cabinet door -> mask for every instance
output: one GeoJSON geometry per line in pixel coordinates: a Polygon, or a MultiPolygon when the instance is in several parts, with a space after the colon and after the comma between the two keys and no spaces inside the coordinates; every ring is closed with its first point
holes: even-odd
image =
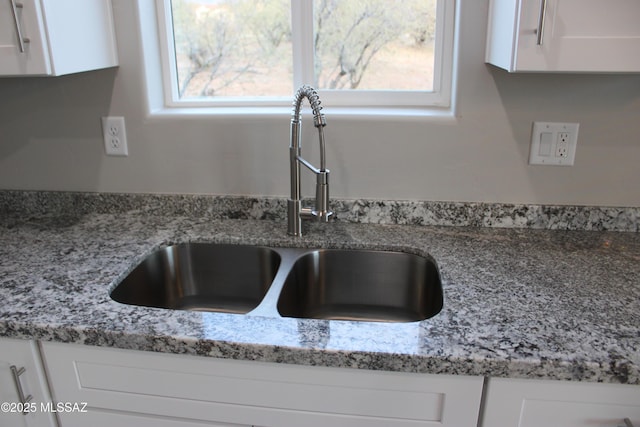
{"type": "Polygon", "coordinates": [[[486,393],[485,408],[481,427],[536,427],[543,426],[582,427],[586,426],[601,427],[624,427],[624,418],[629,418],[634,425],[640,425],[640,386],[634,385],[605,384],[550,381],[499,379],[491,378],[488,382],[486,393]]]}
{"type": "Polygon", "coordinates": [[[41,5],[39,0],[2,0],[0,4],[0,75],[10,76],[25,75],[45,75],[50,74],[51,70],[49,59],[48,47],[44,38],[44,27],[42,17],[41,5]],[[21,32],[23,39],[28,39],[28,42],[23,42],[24,53],[20,49],[16,20],[21,32]],[[14,17],[13,4],[22,4],[22,7],[16,7],[14,17]]]}
{"type": "Polygon", "coordinates": [[[490,13],[487,52],[487,61],[510,71],[537,72],[549,71],[558,72],[640,72],[640,0],[492,0],[490,13]]]}
{"type": "Polygon", "coordinates": [[[51,64],[51,74],[55,76],[116,66],[118,64],[111,1],[107,0],[41,0],[51,64]]]}
{"type": "MultiPolygon", "coordinates": [[[[246,425],[269,427],[419,427],[429,426],[450,427],[477,427],[483,378],[477,377],[413,374],[229,360],[183,355],[161,354],[55,343],[42,343],[54,397],[59,401],[88,402],[88,414],[73,413],[59,414],[64,426],[87,426],[86,415],[97,417],[134,416],[142,420],[153,416],[165,420],[174,419],[182,423],[213,422],[223,426],[246,425]]],[[[139,425],[132,420],[122,425],[139,425]]]]}
{"type": "Polygon", "coordinates": [[[38,350],[35,342],[31,341],[0,338],[0,401],[3,405],[3,409],[0,413],[0,426],[25,427],[53,427],[57,425],[53,414],[49,411],[43,411],[41,404],[51,403],[45,376],[41,364],[38,350]],[[24,396],[32,396],[29,405],[29,413],[25,414],[14,411],[21,408],[19,394],[11,368],[13,365],[18,370],[24,367],[24,372],[19,375],[18,379],[23,390],[24,396]]]}

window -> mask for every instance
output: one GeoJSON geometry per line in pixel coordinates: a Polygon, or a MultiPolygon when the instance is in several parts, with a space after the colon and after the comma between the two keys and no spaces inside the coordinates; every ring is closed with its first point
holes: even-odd
{"type": "Polygon", "coordinates": [[[334,106],[354,107],[449,108],[451,101],[453,64],[454,0],[157,0],[162,55],[165,103],[168,107],[255,106],[289,106],[292,94],[301,84],[310,84],[320,91],[324,103],[334,106]]]}

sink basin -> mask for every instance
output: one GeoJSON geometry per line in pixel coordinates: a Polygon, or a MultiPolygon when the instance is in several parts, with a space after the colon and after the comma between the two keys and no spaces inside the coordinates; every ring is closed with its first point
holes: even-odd
{"type": "Polygon", "coordinates": [[[400,252],[356,250],[315,250],[300,257],[294,264],[285,281],[276,307],[281,315],[287,317],[324,319],[407,322],[423,320],[432,317],[442,309],[443,301],[442,287],[437,267],[432,259],[416,255],[400,252]]]}
{"type": "Polygon", "coordinates": [[[112,291],[111,296],[115,301],[127,304],[174,309],[212,311],[235,313],[247,313],[256,307],[262,300],[273,281],[281,261],[280,257],[276,251],[265,247],[199,243],[190,243],[171,246],[158,250],[147,257],[112,291]]]}
{"type": "Polygon", "coordinates": [[[366,250],[284,248],[206,243],[186,243],[167,247],[153,252],[131,271],[112,291],[111,299],[124,304],[173,309],[211,311],[276,317],[395,322],[409,322],[423,320],[434,316],[442,309],[443,301],[442,287],[437,266],[432,258],[401,252],[366,250]]]}

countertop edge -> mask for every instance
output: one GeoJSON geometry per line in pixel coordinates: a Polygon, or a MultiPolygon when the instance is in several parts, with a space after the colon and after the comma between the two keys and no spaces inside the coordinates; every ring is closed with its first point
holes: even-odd
{"type": "Polygon", "coordinates": [[[273,363],[298,365],[439,375],[457,375],[499,378],[552,380],[578,382],[640,385],[640,375],[627,362],[618,363],[612,362],[604,370],[602,364],[580,360],[569,361],[558,359],[519,361],[488,359],[483,357],[445,357],[412,355],[408,354],[307,348],[196,339],[187,337],[155,336],[122,332],[109,332],[88,328],[38,328],[26,325],[14,325],[9,333],[4,323],[0,321],[0,337],[83,345],[145,352],[273,363]]]}

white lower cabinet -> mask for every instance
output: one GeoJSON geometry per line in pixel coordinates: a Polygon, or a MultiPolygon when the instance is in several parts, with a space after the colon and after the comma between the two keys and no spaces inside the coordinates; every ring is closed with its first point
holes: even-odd
{"type": "Polygon", "coordinates": [[[640,386],[575,382],[489,378],[486,382],[480,377],[417,374],[241,361],[46,342],[39,345],[34,341],[0,338],[0,426],[23,427],[199,427],[426,427],[625,427],[625,417],[635,426],[640,426],[640,386]],[[26,415],[15,409],[25,407],[31,409],[26,415]]]}
{"type": "Polygon", "coordinates": [[[0,411],[0,426],[23,427],[52,427],[57,426],[54,413],[47,410],[51,405],[51,400],[36,341],[19,340],[4,338],[0,338],[0,403],[3,407],[0,411]]]}
{"type": "Polygon", "coordinates": [[[186,355],[177,355],[53,343],[42,343],[43,350],[53,395],[57,402],[87,403],[86,412],[58,412],[62,427],[107,426],[192,427],[196,426],[325,427],[415,427],[419,426],[472,427],[477,426],[483,383],[482,377],[450,376],[386,372],[228,360],[186,355]]]}
{"type": "Polygon", "coordinates": [[[606,384],[532,380],[498,379],[490,378],[487,384],[484,411],[481,423],[481,427],[614,427],[625,427],[624,419],[628,418],[633,426],[640,426],[640,387],[633,385],[606,384]]]}

